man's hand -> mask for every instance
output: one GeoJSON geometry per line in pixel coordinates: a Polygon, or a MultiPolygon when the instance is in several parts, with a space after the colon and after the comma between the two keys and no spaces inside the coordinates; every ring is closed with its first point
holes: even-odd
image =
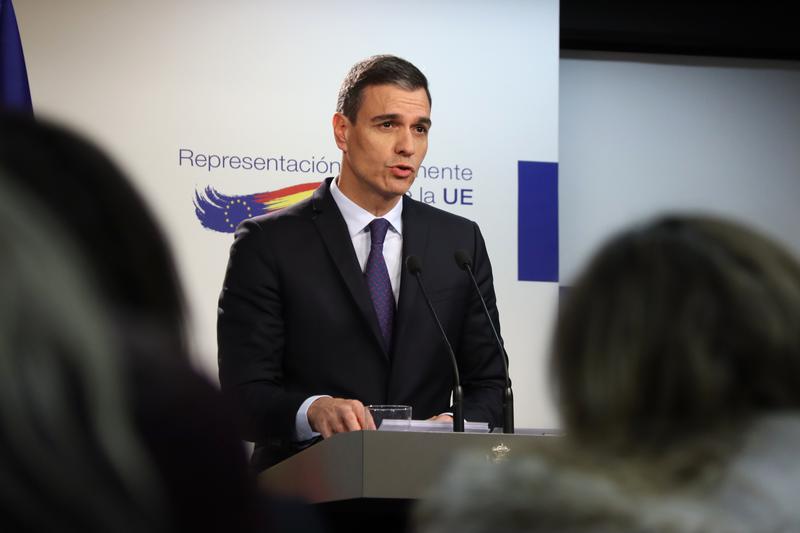
{"type": "Polygon", "coordinates": [[[441,414],[441,415],[434,416],[428,419],[430,421],[444,421],[451,422],[452,424],[453,418],[453,417],[449,415],[445,414],[441,414]]]}
{"type": "Polygon", "coordinates": [[[308,421],[312,429],[327,438],[337,433],[367,429],[376,429],[371,417],[365,417],[365,407],[360,401],[339,398],[321,397],[314,401],[307,410],[308,421]]]}

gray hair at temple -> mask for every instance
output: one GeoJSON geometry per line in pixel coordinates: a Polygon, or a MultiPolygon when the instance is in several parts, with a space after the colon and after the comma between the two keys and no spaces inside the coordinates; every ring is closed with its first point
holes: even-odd
{"type": "Polygon", "coordinates": [[[60,225],[36,201],[12,184],[0,167],[0,249],[4,250],[0,267],[0,451],[0,529],[27,531],[109,531],[132,532],[165,530],[167,524],[158,474],[135,428],[134,410],[129,401],[120,346],[114,341],[113,327],[83,272],[88,268],[60,225]]]}
{"type": "Polygon", "coordinates": [[[401,58],[391,55],[375,55],[358,62],[350,69],[341,86],[338,97],[336,111],[347,117],[354,124],[360,107],[362,94],[365,87],[379,85],[394,85],[407,90],[424,89],[431,105],[432,101],[426,77],[416,66],[401,58]]]}
{"type": "Polygon", "coordinates": [[[740,224],[707,216],[670,216],[624,232],[603,247],[567,295],[557,327],[551,363],[559,407],[569,436],[617,452],[636,450],[658,454],[682,440],[689,440],[715,430],[734,430],[764,414],[800,409],[800,266],[795,258],[776,242],[740,224]]]}

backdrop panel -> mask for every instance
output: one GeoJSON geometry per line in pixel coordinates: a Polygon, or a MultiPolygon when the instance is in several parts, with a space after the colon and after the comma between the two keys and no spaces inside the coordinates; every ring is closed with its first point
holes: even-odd
{"type": "Polygon", "coordinates": [[[334,3],[195,0],[191,1],[110,3],[102,0],[40,0],[16,5],[36,113],[75,125],[109,150],[130,173],[168,231],[189,297],[199,366],[216,374],[216,306],[235,224],[244,217],[283,206],[306,195],[313,184],[337,172],[340,156],[332,138],[331,119],[341,78],[355,61],[376,53],[393,53],[411,60],[429,76],[433,98],[431,142],[426,165],[410,192],[414,197],[478,221],[483,230],[494,267],[502,327],[511,359],[519,425],[549,426],[556,425],[542,370],[558,295],[557,201],[552,196],[557,189],[558,45],[558,0],[485,2],[458,1],[387,3],[366,0],[334,3]],[[517,248],[530,246],[544,254],[533,262],[517,248]],[[522,225],[517,212],[541,208],[551,209],[540,216],[528,212],[522,225]],[[531,195],[550,194],[546,203],[531,195]],[[543,175],[529,170],[547,168],[543,175]]]}

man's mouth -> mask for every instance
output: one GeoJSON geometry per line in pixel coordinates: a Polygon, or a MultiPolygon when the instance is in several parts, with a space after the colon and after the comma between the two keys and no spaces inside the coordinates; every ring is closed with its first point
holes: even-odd
{"type": "Polygon", "coordinates": [[[392,174],[396,177],[403,178],[407,178],[414,174],[414,167],[410,165],[398,164],[390,167],[392,174]]]}

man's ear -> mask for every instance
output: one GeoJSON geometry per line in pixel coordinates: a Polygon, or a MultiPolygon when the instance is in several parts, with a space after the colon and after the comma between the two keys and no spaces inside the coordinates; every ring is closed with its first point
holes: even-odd
{"type": "Polygon", "coordinates": [[[347,141],[349,134],[349,130],[351,126],[349,119],[342,114],[338,112],[334,114],[332,122],[335,141],[337,145],[342,152],[347,152],[347,141]]]}

